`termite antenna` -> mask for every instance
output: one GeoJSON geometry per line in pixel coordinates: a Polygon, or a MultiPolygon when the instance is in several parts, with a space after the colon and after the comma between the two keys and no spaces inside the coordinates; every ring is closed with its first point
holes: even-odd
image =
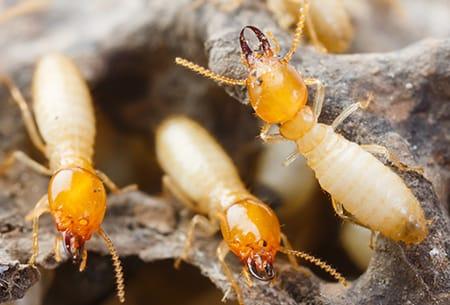
{"type": "Polygon", "coordinates": [[[236,86],[234,85],[245,86],[246,84],[246,79],[235,79],[220,75],[211,71],[211,70],[205,68],[185,59],[177,57],[175,61],[177,64],[189,69],[205,77],[213,80],[219,83],[221,83],[236,86]]]}
{"type": "Polygon", "coordinates": [[[309,7],[309,1],[307,0],[303,0],[300,5],[299,14],[299,19],[297,23],[295,33],[289,50],[282,59],[287,63],[290,61],[293,55],[296,51],[300,43],[301,38],[303,33],[304,23],[305,25],[306,14],[308,13],[309,7]]]}
{"type": "Polygon", "coordinates": [[[124,303],[125,299],[124,279],[123,274],[123,269],[121,264],[120,259],[114,246],[111,240],[107,235],[101,227],[98,232],[99,234],[105,242],[106,245],[112,257],[113,264],[115,271],[116,283],[117,295],[121,303],[124,303]]]}
{"type": "Polygon", "coordinates": [[[281,247],[279,251],[285,254],[290,255],[294,255],[314,264],[322,269],[328,273],[341,283],[345,288],[348,284],[345,278],[335,269],[325,262],[320,259],[313,256],[307,253],[300,251],[296,251],[294,250],[281,247]]]}
{"type": "Polygon", "coordinates": [[[24,97],[18,88],[10,78],[4,75],[0,75],[0,85],[3,85],[9,92],[13,100],[18,106],[21,112],[25,126],[30,135],[31,140],[35,146],[40,151],[45,154],[46,150],[45,146],[41,139],[41,136],[37,132],[37,128],[32,114],[30,110],[24,97]]]}

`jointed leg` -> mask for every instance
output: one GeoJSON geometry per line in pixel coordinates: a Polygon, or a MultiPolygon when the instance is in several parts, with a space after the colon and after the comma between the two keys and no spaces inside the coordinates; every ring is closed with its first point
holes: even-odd
{"type": "Polygon", "coordinates": [[[346,213],[342,204],[338,202],[332,197],[331,196],[332,204],[332,205],[336,213],[339,217],[345,221],[348,221],[355,224],[368,229],[371,231],[373,230],[367,226],[363,224],[352,215],[351,214],[349,215],[346,213]]]}
{"type": "Polygon", "coordinates": [[[135,184],[128,185],[122,188],[118,188],[117,186],[106,174],[99,170],[95,170],[96,175],[100,178],[105,185],[109,188],[112,193],[116,194],[120,194],[128,192],[137,190],[137,185],[135,184]]]}
{"type": "Polygon", "coordinates": [[[9,91],[11,96],[18,106],[20,110],[28,133],[32,142],[38,150],[39,150],[46,155],[46,148],[34,122],[33,116],[29,107],[20,91],[8,77],[0,75],[0,84],[3,84],[9,91]]]}
{"type": "Polygon", "coordinates": [[[335,119],[331,125],[333,129],[335,129],[347,118],[354,112],[359,109],[366,109],[369,105],[373,99],[373,95],[369,94],[366,100],[355,103],[352,104],[345,108],[335,119]]]}
{"type": "Polygon", "coordinates": [[[83,250],[81,258],[81,262],[79,266],[79,271],[81,272],[85,270],[87,263],[87,259],[88,255],[87,250],[86,248],[83,248],[83,250]]]}
{"type": "Polygon", "coordinates": [[[303,31],[306,15],[308,11],[309,5],[308,1],[306,0],[302,0],[300,5],[299,14],[299,19],[297,23],[295,32],[294,37],[292,41],[291,46],[289,50],[283,58],[283,61],[287,63],[290,61],[293,55],[297,49],[300,43],[301,38],[303,31]]]}
{"type": "Polygon", "coordinates": [[[171,195],[180,203],[182,204],[189,209],[197,213],[203,213],[199,209],[197,205],[192,201],[176,183],[170,176],[166,175],[162,177],[163,193],[169,195],[171,195]]]}
{"type": "Polygon", "coordinates": [[[188,231],[184,247],[182,252],[179,258],[178,257],[173,266],[178,269],[180,265],[182,260],[186,260],[190,248],[192,243],[197,225],[201,225],[205,231],[206,235],[214,235],[217,231],[217,227],[207,218],[201,215],[197,214],[192,219],[188,231]]]}
{"type": "Polygon", "coordinates": [[[0,165],[0,175],[4,173],[16,160],[22,163],[31,169],[35,171],[40,174],[50,176],[52,175],[52,171],[34,160],[21,151],[13,151],[0,165]]]}
{"type": "Polygon", "coordinates": [[[277,143],[285,140],[285,139],[280,133],[276,133],[270,134],[270,129],[272,125],[270,124],[265,123],[261,129],[260,136],[263,142],[268,143],[277,143]]]}
{"type": "Polygon", "coordinates": [[[316,123],[321,113],[324,100],[325,87],[322,82],[318,79],[314,78],[306,78],[304,81],[307,86],[313,86],[313,84],[316,88],[316,90],[315,97],[313,103],[313,113],[315,117],[316,123]]]}
{"type": "Polygon", "coordinates": [[[373,154],[379,154],[383,155],[395,166],[399,169],[403,171],[410,171],[415,172],[422,175],[423,173],[423,168],[421,167],[412,167],[405,164],[401,162],[399,158],[385,147],[380,145],[374,144],[363,144],[365,145],[360,145],[362,148],[369,152],[373,154]]]}
{"type": "Polygon", "coordinates": [[[295,151],[289,154],[283,162],[283,166],[286,167],[290,165],[292,163],[298,158],[300,154],[297,149],[295,151]]]}
{"type": "Polygon", "coordinates": [[[217,256],[224,272],[231,285],[235,291],[236,295],[237,295],[237,299],[240,305],[244,305],[244,302],[242,292],[239,286],[225,260],[225,258],[229,251],[229,249],[225,241],[222,241],[219,245],[217,249],[217,256]]]}
{"type": "Polygon", "coordinates": [[[61,262],[61,258],[60,247],[62,240],[62,238],[60,234],[57,234],[54,240],[54,247],[53,245],[54,251],[54,258],[56,262],[61,262]]]}
{"type": "Polygon", "coordinates": [[[243,267],[241,273],[243,275],[246,282],[248,286],[249,287],[253,287],[253,282],[248,271],[246,267],[243,267]]]}
{"type": "Polygon", "coordinates": [[[33,225],[33,231],[32,236],[33,240],[32,247],[32,255],[29,260],[29,264],[34,265],[39,251],[38,232],[39,228],[39,224],[38,222],[41,215],[47,212],[49,212],[49,206],[48,199],[47,195],[44,195],[38,202],[35,207],[31,215],[29,215],[25,218],[29,218],[32,217],[33,225]]]}
{"type": "Polygon", "coordinates": [[[176,63],[201,75],[205,77],[213,80],[219,83],[222,83],[228,85],[236,85],[245,86],[246,84],[246,79],[235,79],[220,75],[210,70],[200,66],[192,62],[182,58],[177,57],[175,60],[176,63]]]}

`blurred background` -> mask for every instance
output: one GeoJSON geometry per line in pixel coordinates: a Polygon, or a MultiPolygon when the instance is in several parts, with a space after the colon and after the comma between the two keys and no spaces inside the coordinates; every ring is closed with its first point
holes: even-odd
{"type": "MultiPolygon", "coordinates": [[[[97,121],[96,166],[110,175],[120,186],[136,182],[145,193],[160,195],[162,173],[156,162],[153,143],[153,132],[160,121],[169,115],[183,113],[199,121],[214,134],[232,157],[249,189],[274,208],[279,215],[283,230],[290,238],[294,248],[309,252],[329,262],[349,279],[356,278],[366,270],[372,256],[369,246],[370,232],[360,227],[341,222],[334,214],[329,196],[320,189],[313,174],[301,157],[286,168],[281,165],[295,147],[289,143],[262,145],[256,137],[259,126],[250,108],[238,103],[212,82],[193,76],[190,72],[174,66],[173,59],[177,52],[163,47],[156,51],[143,48],[120,48],[108,60],[103,77],[90,85],[96,103],[97,121]]],[[[339,9],[348,21],[344,46],[339,47],[338,53],[381,52],[393,51],[428,37],[449,37],[450,4],[448,0],[343,0],[339,1],[316,1],[319,13],[339,9]]],[[[172,260],[146,264],[135,257],[126,257],[124,262],[127,279],[127,305],[187,304],[221,304],[222,293],[211,284],[196,268],[183,264],[180,270],[174,270],[172,260]]],[[[18,305],[95,304],[108,305],[119,304],[114,293],[114,279],[109,258],[90,254],[88,270],[81,274],[70,263],[66,263],[56,270],[43,272],[43,280],[33,287],[24,299],[13,303],[18,305]]],[[[33,27],[36,15],[45,23],[46,13],[52,11],[53,5],[63,6],[65,1],[0,1],[0,48],[8,48],[5,32],[15,28],[33,27]]],[[[292,30],[292,22],[284,18],[293,12],[288,8],[299,4],[294,0],[268,0],[266,8],[285,29],[292,30]]],[[[21,144],[36,159],[43,159],[31,147],[25,138],[21,144]]],[[[228,0],[203,0],[214,5],[226,7],[228,0]]],[[[103,1],[83,1],[78,5],[101,5],[103,1]]],[[[328,276],[310,265],[314,273],[328,280],[328,276]]]]}

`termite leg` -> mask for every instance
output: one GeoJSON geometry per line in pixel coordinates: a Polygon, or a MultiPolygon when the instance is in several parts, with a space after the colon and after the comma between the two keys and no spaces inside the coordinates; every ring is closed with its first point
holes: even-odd
{"type": "Polygon", "coordinates": [[[13,100],[15,101],[19,108],[26,128],[31,140],[35,147],[43,153],[46,154],[46,147],[39,133],[37,128],[31,111],[28,105],[20,91],[15,85],[12,80],[5,76],[0,75],[0,84],[3,84],[8,90],[13,100]]]}
{"type": "Polygon", "coordinates": [[[250,275],[248,271],[245,267],[243,267],[241,272],[248,286],[249,287],[253,287],[253,282],[250,275]]]}
{"type": "Polygon", "coordinates": [[[0,165],[0,175],[2,175],[16,160],[22,163],[31,169],[35,171],[40,174],[50,176],[52,175],[52,171],[31,158],[21,151],[13,151],[0,165]]]}
{"type": "Polygon", "coordinates": [[[138,189],[136,184],[132,184],[124,187],[122,188],[118,188],[117,186],[106,174],[99,170],[95,170],[96,175],[100,178],[105,185],[110,189],[112,193],[116,194],[120,194],[137,190],[138,189]]]}
{"type": "Polygon", "coordinates": [[[346,107],[335,119],[331,125],[333,129],[335,129],[346,119],[354,112],[359,109],[366,109],[369,105],[373,99],[373,95],[369,94],[366,100],[354,103],[346,107]]]}
{"type": "Polygon", "coordinates": [[[282,60],[287,63],[290,61],[293,55],[296,51],[300,43],[301,37],[302,35],[305,22],[306,15],[308,11],[309,4],[307,0],[303,0],[300,4],[299,15],[299,19],[297,23],[296,28],[292,42],[289,50],[285,55],[282,60]]]}
{"type": "Polygon", "coordinates": [[[33,238],[32,247],[32,255],[29,260],[29,264],[34,265],[39,251],[38,231],[39,229],[39,217],[43,214],[50,211],[49,208],[49,204],[47,195],[44,195],[38,202],[35,207],[31,214],[27,215],[26,219],[27,218],[32,218],[33,223],[33,227],[32,240],[33,238]]]}
{"type": "Polygon", "coordinates": [[[370,249],[375,250],[376,239],[379,233],[380,232],[371,231],[371,234],[369,244],[370,249]]]}
{"type": "MultiPolygon", "coordinates": [[[[291,250],[293,249],[292,246],[287,237],[284,233],[281,233],[281,239],[285,248],[291,250]]],[[[295,256],[291,254],[287,254],[289,260],[292,265],[296,268],[300,267],[295,256]]]]}
{"type": "Polygon", "coordinates": [[[86,247],[85,249],[84,247],[82,253],[81,258],[81,262],[79,266],[79,271],[81,272],[85,270],[87,263],[87,259],[88,255],[86,247]]]}
{"type": "Polygon", "coordinates": [[[346,213],[344,208],[342,204],[338,202],[332,197],[331,196],[332,204],[332,205],[337,215],[345,221],[348,221],[355,224],[365,228],[371,231],[372,231],[372,229],[358,221],[355,217],[350,214],[346,213]]]}
{"type": "Polygon", "coordinates": [[[176,183],[170,176],[166,175],[162,178],[163,193],[168,195],[172,195],[179,202],[184,205],[189,209],[197,213],[201,214],[201,212],[198,207],[184,192],[176,183]]]}
{"type": "Polygon", "coordinates": [[[305,78],[304,80],[306,85],[310,86],[314,86],[316,87],[316,91],[313,103],[313,112],[316,122],[317,122],[322,110],[323,105],[324,101],[325,86],[323,84],[319,79],[313,78],[305,78]]]}
{"type": "Polygon", "coordinates": [[[241,305],[244,305],[244,302],[242,292],[239,286],[225,260],[225,258],[229,251],[229,249],[225,241],[222,241],[219,245],[217,249],[217,256],[219,261],[226,276],[234,290],[237,296],[238,303],[241,305]]]}
{"type": "Polygon", "coordinates": [[[286,167],[290,165],[292,163],[298,158],[300,154],[299,154],[298,150],[295,150],[286,157],[286,158],[283,162],[283,166],[286,167]]]}
{"type": "Polygon", "coordinates": [[[174,268],[178,269],[182,261],[188,257],[189,250],[191,247],[191,245],[194,237],[196,226],[201,225],[207,235],[212,235],[217,232],[217,228],[209,219],[202,215],[196,214],[192,219],[190,223],[184,247],[180,257],[178,257],[174,263],[174,268]]]}
{"type": "Polygon", "coordinates": [[[54,258],[56,262],[61,262],[62,259],[61,258],[60,245],[62,241],[62,238],[60,234],[57,234],[54,240],[54,247],[53,245],[54,251],[54,258]]]}
{"type": "Polygon", "coordinates": [[[273,50],[274,56],[276,56],[280,53],[281,49],[279,42],[276,37],[275,37],[271,31],[269,31],[266,33],[269,39],[269,40],[273,42],[274,46],[273,50]]]}
{"type": "Polygon", "coordinates": [[[415,172],[421,175],[423,175],[424,171],[422,167],[415,167],[409,166],[400,161],[400,159],[393,153],[383,146],[375,144],[364,144],[359,146],[363,147],[362,148],[369,152],[373,154],[380,154],[385,156],[394,166],[403,171],[410,171],[415,172]]]}
{"type": "Polygon", "coordinates": [[[310,41],[318,51],[325,53],[329,52],[319,40],[313,24],[309,10],[308,9],[305,13],[306,15],[305,19],[306,27],[310,41]]]}
{"type": "Polygon", "coordinates": [[[259,135],[263,142],[268,143],[277,143],[285,140],[285,139],[280,133],[276,133],[270,134],[270,128],[273,126],[270,124],[265,123],[261,129],[260,135],[259,135]]]}

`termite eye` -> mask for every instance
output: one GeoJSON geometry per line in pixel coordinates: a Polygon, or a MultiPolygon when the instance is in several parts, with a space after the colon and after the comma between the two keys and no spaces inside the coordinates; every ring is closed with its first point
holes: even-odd
{"type": "Polygon", "coordinates": [[[267,246],[267,243],[264,239],[262,244],[264,248],[265,247],[267,246]]]}

